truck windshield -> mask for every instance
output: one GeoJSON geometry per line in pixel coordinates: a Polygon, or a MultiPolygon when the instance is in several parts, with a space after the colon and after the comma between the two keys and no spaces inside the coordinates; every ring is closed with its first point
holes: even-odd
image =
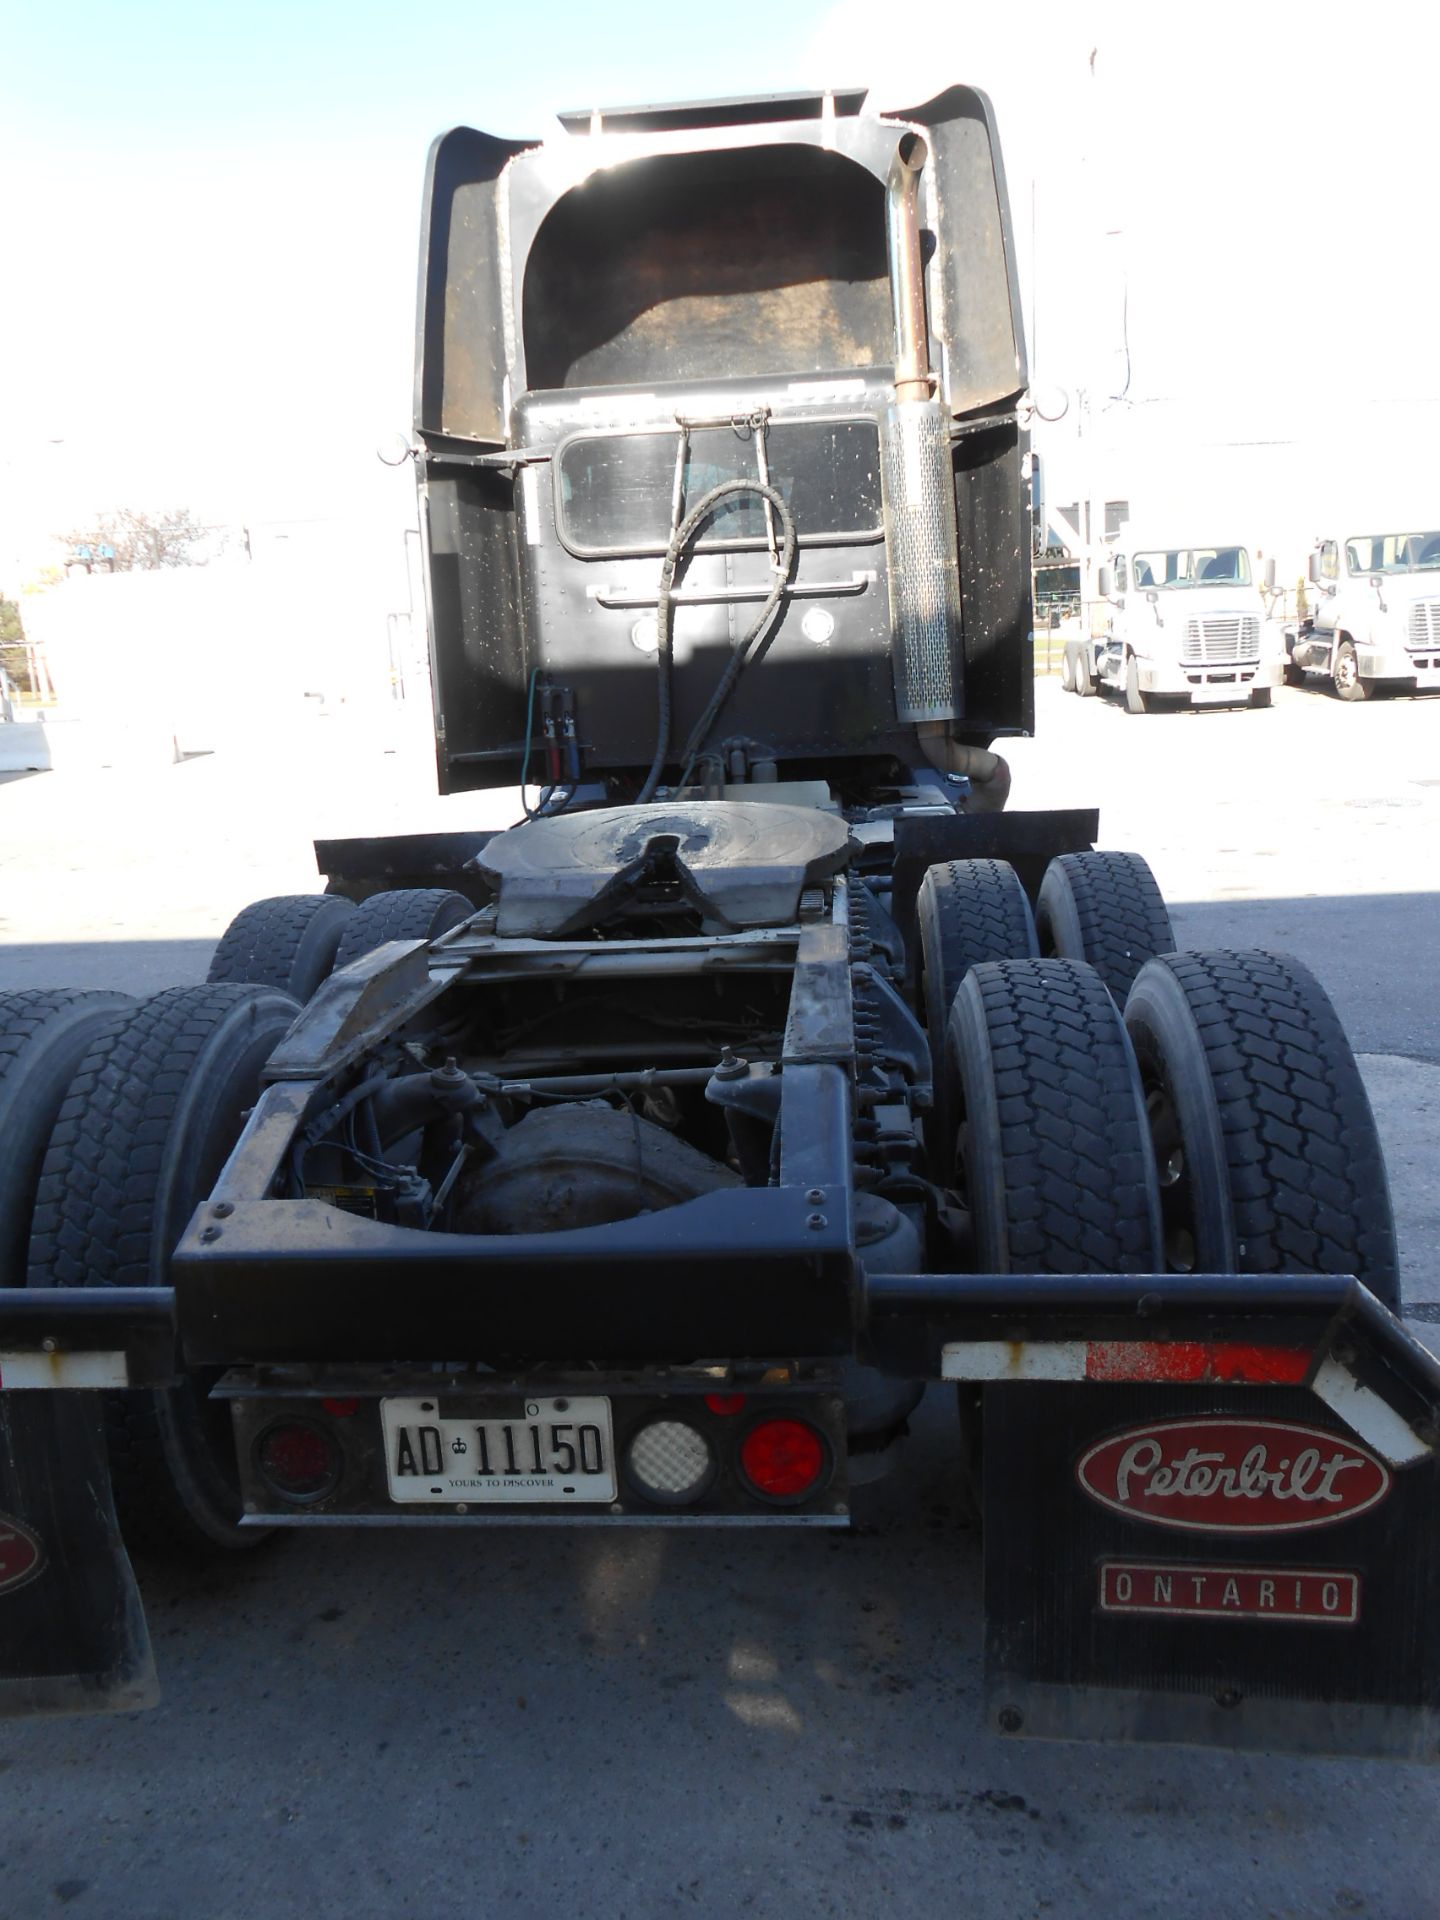
{"type": "Polygon", "coordinates": [[[1394,533],[1380,535],[1352,537],[1346,543],[1347,567],[1352,574],[1370,575],[1440,570],[1440,530],[1410,534],[1394,533]]]}
{"type": "MultiPolygon", "coordinates": [[[[663,552],[670,536],[680,433],[672,429],[645,433],[596,435],[573,439],[563,447],[557,465],[557,507],[563,539],[576,552],[663,552]]],[[[805,421],[771,424],[765,441],[770,481],[792,510],[799,539],[875,536],[880,531],[879,434],[873,421],[805,421]]],[[[748,421],[732,426],[691,428],[682,479],[681,518],[710,489],[729,478],[759,479],[757,451],[748,421]]],[[[766,541],[764,504],[757,495],[738,495],[722,503],[697,545],[703,548],[753,546],[766,541]]]]}
{"type": "Polygon", "coordinates": [[[1185,588],[1214,585],[1250,585],[1252,579],[1247,551],[1238,547],[1220,548],[1200,547],[1189,549],[1156,550],[1136,552],[1133,557],[1133,575],[1137,589],[1185,588]]]}

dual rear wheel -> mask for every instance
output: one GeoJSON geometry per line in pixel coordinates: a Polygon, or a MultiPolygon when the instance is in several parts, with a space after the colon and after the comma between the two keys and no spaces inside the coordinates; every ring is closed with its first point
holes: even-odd
{"type": "MultiPolygon", "coordinates": [[[[143,1002],[125,1004],[96,1021],[53,1114],[26,1231],[25,1276],[31,1287],[146,1287],[168,1285],[171,1254],[196,1207],[209,1195],[260,1091],[261,1069],[299,1010],[289,995],[255,985],[221,984],[171,989],[143,1002]]],[[[107,1396],[106,1424],[113,1493],[125,1541],[155,1549],[210,1550],[254,1545],[264,1532],[243,1528],[228,1405],[208,1398],[216,1375],[196,1372],[175,1388],[107,1396]]]]}
{"type": "Polygon", "coordinates": [[[926,1138],[934,1178],[961,1196],[971,1235],[970,1262],[981,1272],[1155,1272],[1160,1246],[1159,1197],[1138,1073],[1119,1010],[1135,974],[1152,954],[1175,945],[1167,913],[1150,869],[1138,855],[1089,852],[1056,857],[1046,870],[1033,911],[1015,869],[1000,860],[957,861],[930,868],[916,902],[922,1003],[931,1043],[934,1091],[926,1138]]]}
{"type": "MultiPolygon", "coordinates": [[[[0,1253],[0,1285],[158,1287],[168,1283],[171,1254],[196,1207],[210,1194],[261,1090],[262,1069],[304,1003],[333,971],[392,939],[433,939],[470,916],[473,906],[458,893],[429,889],[377,894],[360,906],[330,895],[283,897],[256,902],[238,915],[217,947],[206,986],[171,989],[142,1002],[106,993],[23,992],[0,995],[0,1253]]],[[[243,1525],[228,1406],[209,1397],[214,1375],[195,1372],[176,1388],[108,1396],[105,1421],[113,1492],[126,1541],[153,1549],[201,1552],[252,1546],[266,1534],[243,1525]]]]}
{"type": "Polygon", "coordinates": [[[274,897],[251,903],[236,916],[215,948],[207,978],[210,983],[240,983],[267,986],[286,993],[304,1005],[330,975],[391,940],[433,940],[471,916],[475,909],[466,897],[448,889],[407,889],[375,893],[357,907],[347,897],[326,894],[274,897]]]}
{"type": "MultiPolygon", "coordinates": [[[[924,987],[937,1091],[929,1141],[933,1177],[959,1194],[970,1222],[970,1264],[989,1272],[1353,1273],[1392,1309],[1400,1300],[1393,1219],[1377,1130],[1354,1056],[1328,997],[1309,969],[1290,957],[1257,952],[1178,953],[1160,891],[1139,856],[1102,853],[1061,856],[1050,864],[1038,895],[1037,946],[978,959],[952,988],[942,1023],[936,1001],[949,984],[939,972],[924,987]]],[[[947,952],[958,955],[964,944],[952,928],[947,952]]]]}
{"type": "MultiPolygon", "coordinates": [[[[1134,856],[1081,854],[1052,861],[1039,893],[1039,956],[999,957],[974,963],[955,989],[941,1027],[929,1015],[937,1099],[929,1137],[932,1176],[958,1199],[966,1233],[952,1256],[975,1271],[999,1274],[1353,1273],[1392,1311],[1401,1307],[1394,1225],[1378,1133],[1354,1056],[1329,999],[1308,969],[1289,957],[1260,952],[1176,953],[1164,904],[1144,863],[1134,856]]],[[[965,1504],[976,1519],[981,1511],[982,1389],[962,1384],[957,1390],[965,1504]]]]}
{"type": "MultiPolygon", "coordinates": [[[[0,1124],[7,1150],[0,1162],[0,1283],[7,1287],[158,1286],[168,1283],[170,1255],[196,1206],[209,1194],[259,1092],[261,1069],[298,1010],[292,998],[263,986],[225,984],[169,990],[141,1003],[119,994],[58,991],[0,993],[0,1124]]],[[[226,1548],[254,1544],[263,1534],[242,1528],[227,1407],[207,1399],[213,1376],[195,1376],[173,1390],[107,1395],[105,1419],[112,1487],[126,1542],[169,1548],[226,1548]]]]}

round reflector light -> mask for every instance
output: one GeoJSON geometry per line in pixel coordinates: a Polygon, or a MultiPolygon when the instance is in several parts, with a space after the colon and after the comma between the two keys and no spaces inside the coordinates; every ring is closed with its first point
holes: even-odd
{"type": "Polygon", "coordinates": [[[264,1431],[255,1446],[256,1469],[277,1494],[291,1501],[315,1500],[331,1490],[339,1476],[339,1455],[332,1439],[317,1426],[298,1421],[278,1423],[264,1431]]]}
{"type": "Polygon", "coordinates": [[[825,1466],[825,1445],[814,1427],[794,1418],[773,1418],[760,1421],[745,1437],[740,1448],[741,1465],[746,1476],[758,1491],[775,1499],[794,1499],[811,1492],[819,1481],[825,1466]]]}
{"type": "Polygon", "coordinates": [[[661,1418],[646,1423],[631,1440],[625,1457],[631,1483],[646,1497],[665,1504],[683,1504],[698,1497],[708,1485],[715,1469],[711,1447],[703,1434],[686,1422],[661,1418]]]}

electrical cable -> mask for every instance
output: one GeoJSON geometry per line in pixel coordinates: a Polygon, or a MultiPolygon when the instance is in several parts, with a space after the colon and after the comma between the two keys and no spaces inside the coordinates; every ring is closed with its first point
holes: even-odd
{"type": "MultiPolygon", "coordinates": [[[[527,820],[534,818],[536,810],[531,809],[526,798],[526,792],[533,735],[533,722],[535,691],[540,669],[535,667],[529,677],[523,751],[519,790],[522,809],[527,820]]],[[[544,801],[543,791],[541,805],[544,801]]]]}
{"type": "Polygon", "coordinates": [[[1131,352],[1128,333],[1128,275],[1123,287],[1122,318],[1122,336],[1126,367],[1126,373],[1124,386],[1119,394],[1110,396],[1111,401],[1118,404],[1126,402],[1130,391],[1132,376],[1132,367],[1131,352]]]}
{"type": "Polygon", "coordinates": [[[643,804],[653,799],[669,752],[672,711],[673,640],[673,585],[682,553],[723,500],[742,493],[759,495],[778,516],[783,533],[782,553],[774,566],[774,579],[759,614],[731,656],[717,686],[683,750],[681,785],[685,784],[689,771],[720,711],[745,667],[762,659],[775,634],[766,630],[789,582],[797,547],[796,525],[782,496],[774,487],[744,478],[731,478],[707,492],[671,536],[662,562],[657,610],[657,671],[658,719],[655,755],[636,802],[643,804]]]}
{"type": "MultiPolygon", "coordinates": [[[[537,804],[532,808],[527,801],[526,792],[533,740],[533,724],[536,687],[541,668],[534,668],[529,677],[524,742],[519,791],[522,809],[526,821],[552,817],[563,812],[573,799],[579,777],[578,749],[573,742],[573,730],[565,749],[567,780],[558,800],[555,796],[561,783],[555,780],[542,786],[537,804]]],[[[560,748],[552,743],[551,758],[558,762],[560,748]]],[[[552,770],[558,772],[558,763],[552,770]]]]}

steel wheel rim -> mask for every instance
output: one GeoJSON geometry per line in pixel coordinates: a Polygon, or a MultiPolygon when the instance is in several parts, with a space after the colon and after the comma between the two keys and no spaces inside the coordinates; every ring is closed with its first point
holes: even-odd
{"type": "Polygon", "coordinates": [[[1193,1185],[1179,1121],[1171,1091],[1162,1079],[1145,1077],[1144,1084],[1146,1114],[1158,1178],[1161,1213],[1162,1243],[1167,1271],[1186,1273],[1196,1271],[1193,1185]]]}

